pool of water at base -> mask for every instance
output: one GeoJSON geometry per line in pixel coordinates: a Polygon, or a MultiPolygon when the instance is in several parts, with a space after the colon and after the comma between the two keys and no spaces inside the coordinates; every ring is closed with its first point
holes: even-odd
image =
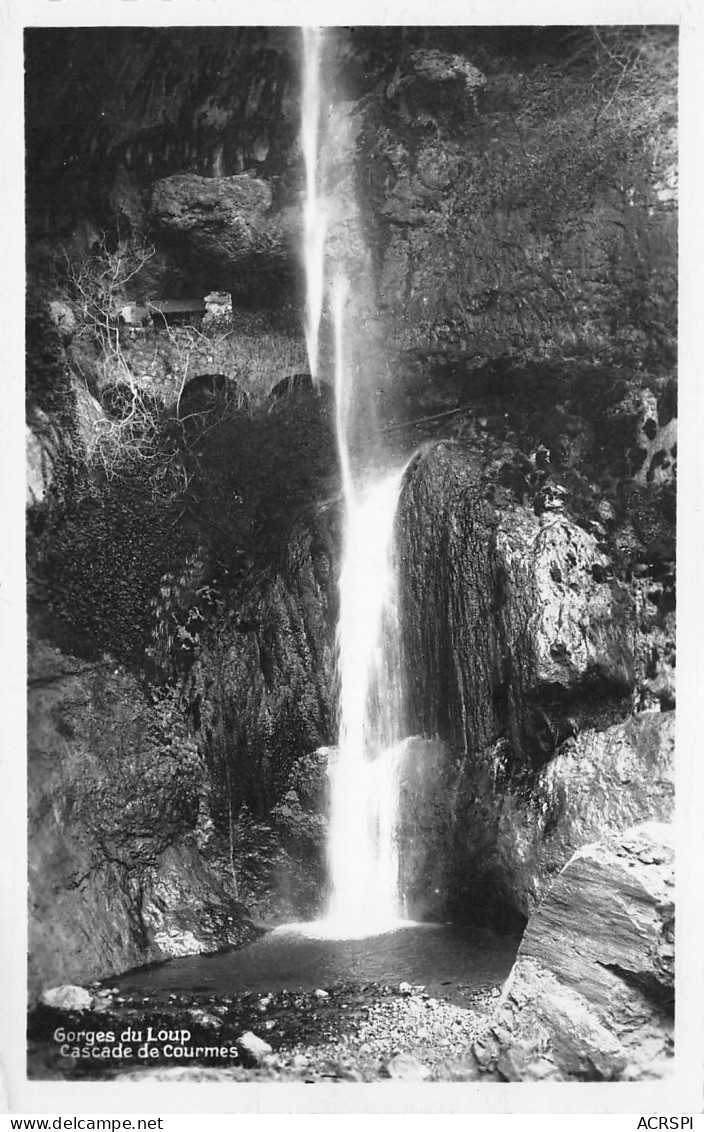
{"type": "Polygon", "coordinates": [[[169,994],[207,993],[214,996],[285,990],[306,992],[343,982],[423,985],[429,993],[451,995],[452,988],[467,992],[502,983],[510,971],[520,939],[517,935],[501,936],[484,929],[471,929],[455,925],[405,922],[387,929],[354,938],[327,938],[321,923],[284,925],[268,932],[252,944],[238,950],[179,958],[129,972],[110,983],[126,993],[169,994]]]}

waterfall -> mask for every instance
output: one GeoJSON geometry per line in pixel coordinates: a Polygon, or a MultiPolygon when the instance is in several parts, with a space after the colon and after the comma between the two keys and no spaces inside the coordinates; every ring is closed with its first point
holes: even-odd
{"type": "MultiPolygon", "coordinates": [[[[328,851],[330,898],[325,930],[347,937],[390,927],[399,918],[397,829],[399,784],[399,742],[403,734],[400,675],[397,585],[393,546],[394,521],[404,468],[370,476],[368,468],[354,466],[361,460],[371,463],[381,455],[374,423],[374,358],[369,356],[367,339],[360,332],[360,272],[357,264],[354,288],[340,271],[332,281],[329,295],[334,337],[335,423],[344,502],[343,558],[339,582],[340,610],[337,638],[339,690],[339,732],[336,758],[330,767],[331,799],[328,851]]],[[[306,197],[304,211],[304,256],[307,284],[306,328],[311,374],[317,380],[320,323],[326,286],[326,268],[340,261],[326,244],[326,211],[319,184],[320,155],[319,150],[321,30],[306,29],[303,36],[304,62],[302,134],[306,168],[306,197]]]]}
{"type": "Polygon", "coordinates": [[[399,784],[397,743],[401,737],[403,706],[400,673],[397,579],[394,557],[394,522],[404,467],[358,488],[352,473],[349,445],[348,415],[351,399],[351,381],[345,362],[344,306],[349,290],[346,279],[338,277],[333,286],[333,313],[335,336],[336,429],[345,507],[343,557],[339,582],[340,610],[337,636],[339,688],[339,732],[337,757],[331,769],[331,804],[328,858],[331,893],[328,916],[343,936],[390,925],[399,915],[397,821],[399,784]]]}
{"type": "Polygon", "coordinates": [[[345,535],[340,583],[340,618],[338,628],[338,659],[340,692],[338,754],[331,770],[331,809],[328,853],[331,893],[328,917],[347,934],[387,925],[399,916],[398,895],[398,851],[396,837],[398,794],[398,743],[401,732],[402,703],[398,658],[398,613],[393,548],[393,527],[402,474],[398,471],[359,491],[346,505],[345,535]]]}
{"type": "Polygon", "coordinates": [[[317,386],[318,380],[319,331],[322,313],[324,288],[324,250],[327,224],[324,207],[318,188],[318,161],[321,96],[321,53],[323,32],[321,28],[303,28],[303,78],[301,131],[306,180],[304,207],[304,262],[307,292],[305,332],[310,371],[313,382],[317,386]]]}

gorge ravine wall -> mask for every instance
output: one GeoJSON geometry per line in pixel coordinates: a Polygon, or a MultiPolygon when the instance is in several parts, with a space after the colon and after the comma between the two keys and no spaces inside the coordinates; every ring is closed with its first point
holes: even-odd
{"type": "MultiPolygon", "coordinates": [[[[32,986],[97,977],[152,959],[241,942],[263,922],[315,915],[322,905],[326,746],[335,740],[334,633],[340,534],[330,401],[291,381],[302,369],[296,37],[279,29],[233,29],[230,37],[149,28],[104,42],[91,30],[89,53],[73,29],[28,40],[28,356],[30,633],[34,640],[30,823],[36,915],[32,986]],[[155,249],[140,274],[110,297],[110,317],[145,300],[226,291],[233,305],[229,325],[121,326],[120,361],[87,333],[65,264],[101,263],[101,232],[116,230],[155,249]],[[124,427],[124,388],[149,407],[147,448],[124,427]],[[65,61],[74,59],[90,99],[76,99],[65,61]],[[93,916],[104,926],[92,946],[81,926],[93,916]],[[225,376],[189,392],[190,377],[225,376]],[[117,749],[114,718],[129,749],[117,749]]],[[[642,820],[669,817],[674,694],[675,248],[673,42],[667,32],[611,43],[635,60],[624,80],[586,29],[512,39],[510,32],[435,29],[341,32],[329,62],[355,170],[351,184],[332,181],[338,244],[364,237],[372,251],[380,317],[364,331],[383,341],[374,406],[391,450],[418,455],[408,474],[399,516],[413,747],[404,788],[407,821],[425,832],[404,866],[417,914],[523,923],[577,847],[642,820]]]]}

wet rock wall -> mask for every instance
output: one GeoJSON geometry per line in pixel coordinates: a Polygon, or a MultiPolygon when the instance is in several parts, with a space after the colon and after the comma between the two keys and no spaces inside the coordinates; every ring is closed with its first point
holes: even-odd
{"type": "Polygon", "coordinates": [[[535,514],[535,509],[516,505],[498,511],[483,497],[476,459],[461,444],[428,445],[409,469],[398,516],[399,557],[403,581],[401,614],[409,731],[430,741],[425,748],[415,740],[408,751],[403,802],[403,871],[415,915],[489,918],[508,924],[533,912],[572,852],[585,842],[642,820],[670,820],[673,796],[674,717],[671,713],[633,712],[649,676],[635,662],[642,635],[632,586],[615,576],[597,539],[562,510],[535,514]]]}
{"type": "Polygon", "coordinates": [[[30,647],[28,749],[29,913],[29,994],[56,983],[99,979],[140,964],[180,955],[216,950],[252,939],[256,931],[244,907],[208,866],[198,849],[196,834],[204,767],[173,693],[150,694],[122,667],[64,655],[46,643],[34,641],[30,647]]]}

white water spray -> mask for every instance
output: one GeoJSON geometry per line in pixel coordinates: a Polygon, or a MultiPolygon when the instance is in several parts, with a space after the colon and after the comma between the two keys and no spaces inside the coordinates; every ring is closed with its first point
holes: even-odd
{"type": "Polygon", "coordinates": [[[336,426],[345,504],[345,532],[340,582],[340,612],[338,628],[339,714],[338,756],[331,770],[331,809],[328,853],[331,894],[328,916],[341,934],[348,935],[389,927],[398,917],[398,742],[401,737],[402,703],[398,649],[399,635],[396,573],[393,550],[394,519],[404,468],[358,490],[354,483],[348,446],[347,413],[349,406],[349,380],[344,357],[344,307],[349,287],[341,278],[333,286],[333,314],[335,325],[336,426]]]}
{"type": "Polygon", "coordinates": [[[396,580],[393,559],[393,526],[402,473],[395,473],[366,489],[348,505],[343,566],[340,579],[340,618],[338,630],[338,655],[340,687],[340,724],[337,759],[331,771],[331,807],[329,858],[331,894],[328,916],[347,934],[388,926],[398,915],[398,849],[396,833],[398,810],[398,742],[400,737],[401,701],[395,652],[398,635],[396,580]]]}
{"type": "Polygon", "coordinates": [[[305,335],[311,376],[315,386],[318,382],[319,335],[324,293],[324,252],[327,226],[325,212],[318,184],[318,161],[321,101],[321,55],[323,30],[319,28],[303,28],[302,140],[306,180],[306,191],[304,203],[304,260],[307,290],[305,335]]]}

